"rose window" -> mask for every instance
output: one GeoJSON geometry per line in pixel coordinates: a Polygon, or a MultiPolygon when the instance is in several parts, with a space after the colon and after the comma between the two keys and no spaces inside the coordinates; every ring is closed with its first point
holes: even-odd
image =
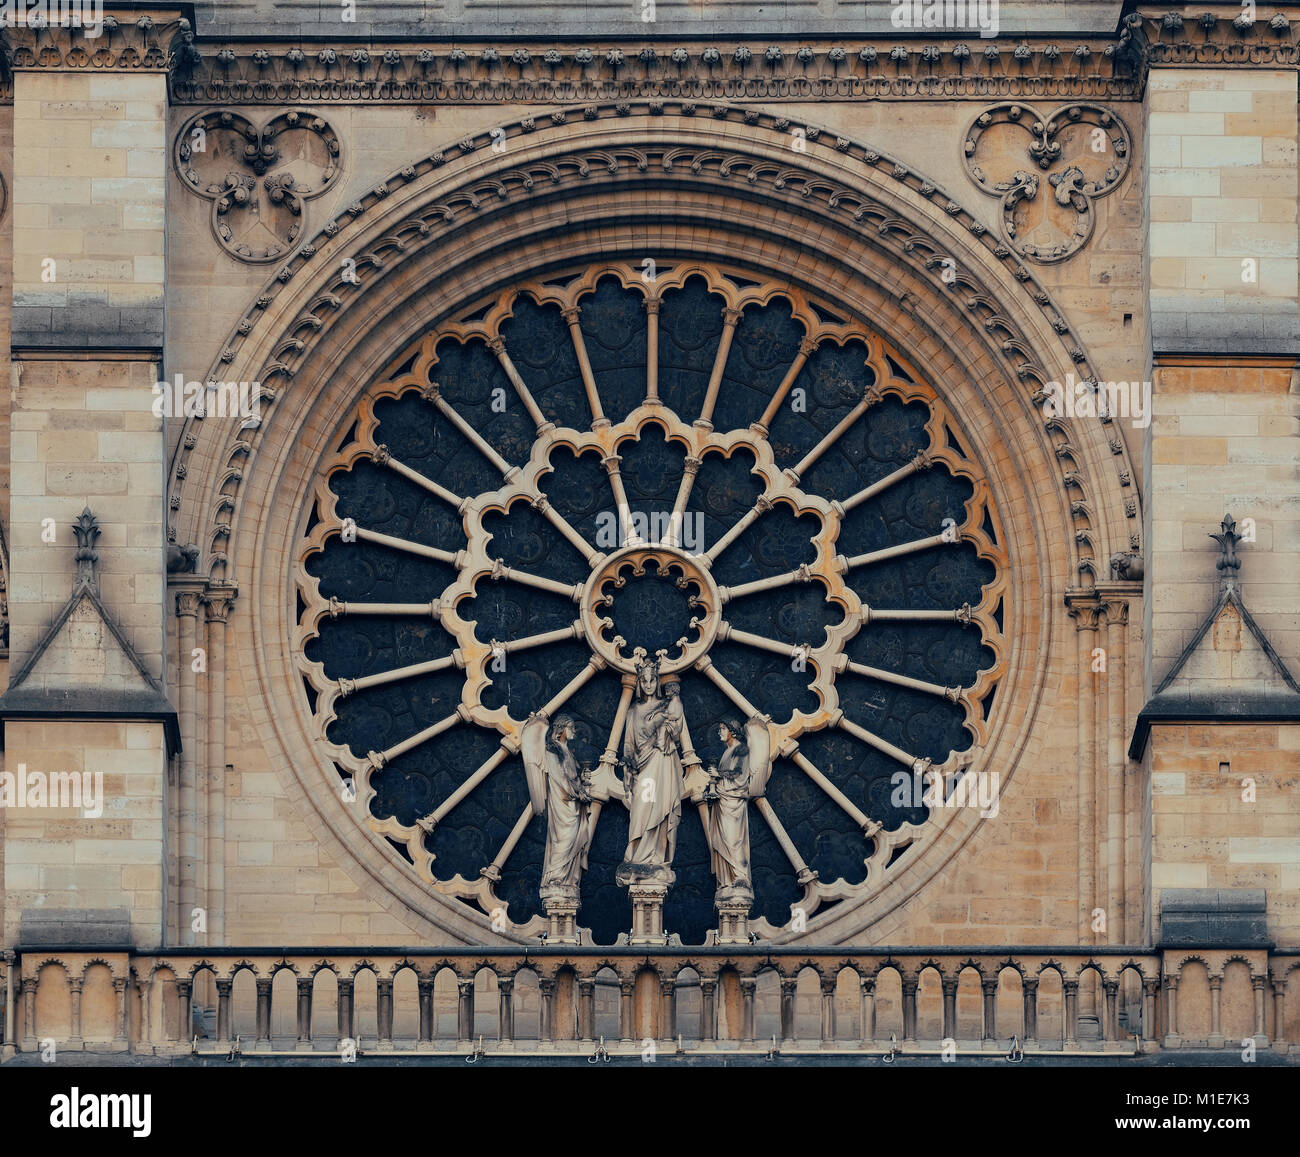
{"type": "Polygon", "coordinates": [[[625,878],[636,771],[626,757],[625,733],[643,701],[638,672],[654,666],[657,702],[679,704],[681,728],[659,744],[682,779],[661,912],[664,932],[696,945],[718,930],[723,893],[709,825],[730,726],[767,752],[766,774],[730,814],[747,816],[743,902],[759,939],[796,938],[820,913],[884,888],[940,820],[917,786],[979,770],[1003,663],[1005,551],[986,481],[955,418],[904,355],[844,307],[750,271],[660,261],[652,279],[633,266],[603,265],[521,283],[467,307],[395,358],[361,400],[317,478],[298,572],[298,660],[319,743],[339,779],[320,788],[341,794],[433,890],[465,905],[500,934],[531,938],[548,928],[547,896],[560,896],[555,801],[540,815],[527,765],[530,718],[552,768],[581,840],[564,845],[580,936],[611,944],[633,927],[633,901],[625,878]]]}

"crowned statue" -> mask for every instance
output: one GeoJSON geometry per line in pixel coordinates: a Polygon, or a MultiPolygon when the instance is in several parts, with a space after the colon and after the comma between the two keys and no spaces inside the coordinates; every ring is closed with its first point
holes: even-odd
{"type": "Polygon", "coordinates": [[[660,684],[658,661],[643,660],[637,665],[635,695],[627,716],[621,764],[629,810],[629,837],[624,859],[615,877],[619,885],[672,884],[675,878],[671,868],[681,810],[683,779],[680,744],[685,721],[676,683],[666,688],[660,684]]]}

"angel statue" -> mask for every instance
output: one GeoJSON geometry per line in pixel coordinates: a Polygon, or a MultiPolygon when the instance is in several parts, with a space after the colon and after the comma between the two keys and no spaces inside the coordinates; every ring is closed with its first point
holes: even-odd
{"type": "Polygon", "coordinates": [[[549,900],[568,904],[577,901],[581,873],[586,867],[590,836],[589,812],[590,796],[569,746],[576,733],[573,719],[563,714],[549,724],[544,714],[536,714],[524,724],[521,739],[521,750],[534,814],[547,816],[547,831],[539,893],[544,904],[549,900]]]}
{"type": "Polygon", "coordinates": [[[708,834],[712,868],[717,883],[716,902],[741,902],[747,905],[753,902],[748,809],[749,800],[764,794],[771,769],[769,733],[764,719],[755,716],[746,724],[743,734],[736,721],[728,720],[718,725],[717,734],[725,748],[717,766],[709,766],[710,785],[704,796],[708,806],[708,834]]]}
{"type": "Polygon", "coordinates": [[[680,821],[683,775],[679,746],[685,719],[676,684],[666,690],[660,684],[657,661],[643,661],[637,665],[635,698],[628,713],[624,738],[622,766],[629,810],[629,836],[624,860],[615,877],[618,884],[661,883],[670,886],[675,878],[671,870],[677,827],[680,821]]]}

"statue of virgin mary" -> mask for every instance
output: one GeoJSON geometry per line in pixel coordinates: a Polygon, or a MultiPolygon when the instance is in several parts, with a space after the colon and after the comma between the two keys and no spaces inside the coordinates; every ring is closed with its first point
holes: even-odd
{"type": "Polygon", "coordinates": [[[652,883],[671,884],[675,877],[671,870],[677,827],[680,821],[683,775],[679,746],[684,723],[683,709],[677,694],[668,694],[660,685],[657,662],[647,661],[638,664],[636,694],[627,716],[622,762],[630,816],[626,856],[615,877],[618,884],[652,883]]]}

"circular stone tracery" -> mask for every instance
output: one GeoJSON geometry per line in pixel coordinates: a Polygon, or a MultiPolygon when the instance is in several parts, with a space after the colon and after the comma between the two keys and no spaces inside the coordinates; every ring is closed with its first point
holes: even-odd
{"type": "MultiPolygon", "coordinates": [[[[751,805],[756,932],[778,938],[795,902],[806,912],[884,888],[894,866],[934,833],[924,805],[898,803],[892,784],[898,770],[961,772],[980,756],[1005,659],[1001,632],[1007,587],[1003,539],[982,473],[967,455],[959,427],[903,357],[834,304],[741,272],[662,262],[654,284],[623,265],[573,271],[478,302],[416,346],[368,396],[316,486],[297,583],[300,602],[299,660],[323,750],[357,787],[373,828],[392,840],[424,881],[485,915],[505,911],[517,936],[542,930],[537,898],[544,819],[530,820],[517,745],[530,713],[573,716],[580,763],[604,763],[620,746],[613,725],[639,639],[616,645],[608,596],[627,561],[648,570],[628,593],[662,572],[683,578],[699,604],[684,652],[670,655],[693,745],[682,750],[689,791],[717,756],[716,723],[766,714],[776,764],[764,799],[751,805]],[[698,551],[634,541],[640,524],[686,538],[673,513],[699,518],[698,551]],[[602,519],[619,518],[621,550],[603,547],[602,519]]],[[[609,802],[594,833],[579,919],[601,943],[628,929],[626,894],[612,882],[627,834],[626,812],[609,802]]],[[[683,810],[665,924],[691,943],[713,924],[713,883],[693,797],[683,810]]]]}
{"type": "Polygon", "coordinates": [[[581,603],[587,613],[583,619],[585,635],[592,648],[615,670],[634,675],[639,657],[661,654],[660,675],[672,674],[694,665],[711,648],[721,620],[719,590],[708,570],[686,553],[671,546],[630,544],[613,554],[595,569],[584,588],[581,603]],[[684,595],[690,616],[677,634],[677,619],[667,617],[647,622],[636,620],[660,610],[675,609],[651,595],[652,584],[668,580],[684,595]],[[619,592],[632,585],[642,597],[625,601],[635,604],[619,615],[619,592]],[[627,637],[616,632],[622,627],[627,637]]]}

